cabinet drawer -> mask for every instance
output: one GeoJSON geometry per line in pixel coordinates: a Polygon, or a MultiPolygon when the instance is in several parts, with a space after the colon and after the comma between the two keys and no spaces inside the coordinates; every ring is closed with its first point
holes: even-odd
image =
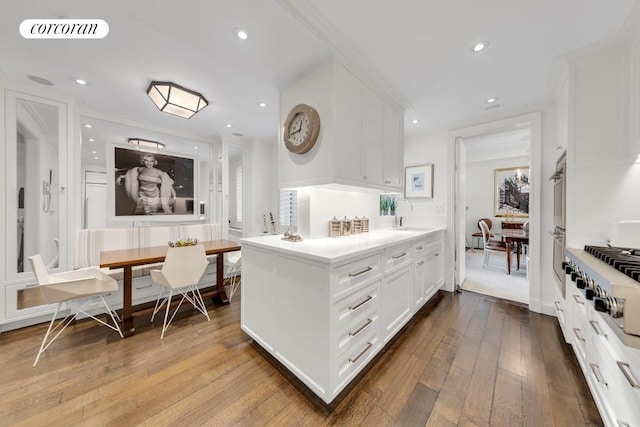
{"type": "Polygon", "coordinates": [[[331,330],[338,330],[355,322],[360,321],[365,314],[371,312],[372,310],[377,312],[379,305],[380,279],[365,287],[347,295],[342,298],[337,300],[332,306],[332,320],[331,330]]]}
{"type": "Polygon", "coordinates": [[[333,275],[336,277],[332,291],[332,295],[334,299],[341,298],[348,292],[360,286],[363,286],[380,277],[381,276],[380,255],[376,255],[358,260],[335,268],[333,275]]]}
{"type": "MultiPolygon", "coordinates": [[[[57,304],[46,304],[42,296],[37,291],[38,283],[22,283],[16,284],[6,285],[4,290],[5,294],[5,316],[7,320],[12,319],[29,318],[51,313],[55,311],[57,304]]],[[[64,304],[62,308],[64,311],[64,304]]]]}
{"type": "Polygon", "coordinates": [[[366,333],[363,333],[361,338],[357,340],[358,342],[353,344],[349,350],[340,355],[332,364],[332,377],[335,377],[331,384],[335,384],[334,390],[339,390],[355,376],[374,356],[379,351],[380,345],[380,340],[377,332],[373,329],[366,333]]]}
{"type": "Polygon", "coordinates": [[[411,261],[412,257],[412,246],[411,243],[401,244],[384,250],[384,268],[385,274],[389,273],[405,265],[411,261]]]}
{"type": "Polygon", "coordinates": [[[332,355],[339,357],[346,352],[351,352],[363,347],[366,340],[373,333],[378,334],[379,323],[378,310],[374,307],[370,307],[369,309],[360,313],[361,314],[335,333],[332,345],[332,355]]]}

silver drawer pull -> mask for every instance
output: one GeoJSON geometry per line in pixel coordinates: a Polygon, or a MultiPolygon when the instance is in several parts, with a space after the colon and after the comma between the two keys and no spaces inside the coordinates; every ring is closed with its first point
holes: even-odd
{"type": "Polygon", "coordinates": [[[353,278],[356,277],[357,277],[370,271],[374,269],[370,266],[368,266],[368,267],[358,272],[354,273],[349,273],[349,277],[353,278]]]}
{"type": "Polygon", "coordinates": [[[562,309],[561,309],[559,305],[559,301],[555,301],[556,310],[561,312],[562,311],[564,310],[562,309]]]}
{"type": "Polygon", "coordinates": [[[415,249],[418,251],[422,250],[423,248],[423,246],[417,246],[415,249]]]}
{"type": "Polygon", "coordinates": [[[605,337],[606,339],[607,335],[604,333],[603,333],[600,327],[598,322],[594,320],[589,320],[590,323],[597,334],[597,335],[601,335],[605,337]]]}
{"type": "Polygon", "coordinates": [[[605,385],[605,386],[609,386],[605,380],[602,375],[598,365],[590,362],[590,366],[593,373],[595,377],[598,382],[605,385]]]}
{"type": "Polygon", "coordinates": [[[153,285],[154,284],[149,284],[149,285],[138,287],[136,287],[136,290],[140,290],[152,287],[153,285]]]}
{"type": "Polygon", "coordinates": [[[581,341],[585,341],[585,339],[581,336],[580,331],[581,330],[577,328],[573,328],[574,333],[577,339],[581,341]]]}
{"type": "Polygon", "coordinates": [[[32,288],[37,287],[40,285],[36,283],[37,284],[30,284],[25,286],[25,288],[32,288]]]}
{"type": "Polygon", "coordinates": [[[368,326],[368,325],[372,323],[372,319],[370,319],[368,318],[366,323],[359,328],[355,331],[353,332],[349,332],[349,335],[353,337],[354,336],[355,336],[368,326]]]}
{"type": "Polygon", "coordinates": [[[349,362],[352,363],[356,363],[360,357],[361,358],[372,346],[372,342],[368,342],[366,347],[354,358],[349,358],[349,362]]]}
{"type": "Polygon", "coordinates": [[[406,256],[407,254],[408,253],[404,252],[403,253],[396,255],[392,257],[394,261],[395,260],[396,260],[406,256]]]}
{"type": "Polygon", "coordinates": [[[421,266],[422,265],[425,263],[422,259],[421,261],[417,262],[417,265],[421,266]]]}
{"type": "Polygon", "coordinates": [[[585,305],[584,304],[584,302],[579,299],[579,295],[575,294],[574,293],[573,297],[575,301],[579,304],[585,305]]]}
{"type": "Polygon", "coordinates": [[[439,256],[439,253],[435,253],[434,257],[435,256],[439,256]]]}
{"type": "Polygon", "coordinates": [[[354,306],[349,306],[349,310],[351,311],[355,311],[356,310],[369,301],[373,298],[373,297],[369,295],[366,299],[354,306]]]}
{"type": "Polygon", "coordinates": [[[631,371],[631,368],[629,364],[625,362],[619,361],[617,361],[617,364],[620,369],[631,386],[632,387],[638,389],[640,388],[640,384],[635,380],[631,371]]]}

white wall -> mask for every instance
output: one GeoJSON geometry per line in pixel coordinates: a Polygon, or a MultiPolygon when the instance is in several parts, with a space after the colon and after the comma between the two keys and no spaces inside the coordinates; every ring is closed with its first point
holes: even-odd
{"type": "Polygon", "coordinates": [[[274,216],[278,217],[278,187],[277,158],[278,142],[273,140],[254,140],[246,159],[247,174],[245,176],[246,183],[245,190],[245,196],[250,203],[244,205],[247,210],[244,216],[243,233],[245,237],[257,236],[262,233],[263,224],[262,220],[263,216],[273,212],[274,216]]]}
{"type": "MultiPolygon", "coordinates": [[[[472,234],[480,231],[477,226],[478,219],[487,218],[493,222],[493,230],[500,229],[500,223],[506,218],[494,216],[495,178],[495,169],[525,166],[529,166],[529,156],[521,156],[519,157],[498,159],[474,162],[467,162],[466,167],[466,198],[467,204],[465,232],[468,244],[473,244],[472,234]]],[[[476,238],[476,246],[481,248],[482,244],[481,239],[478,246],[476,238]]]]}
{"type": "Polygon", "coordinates": [[[570,110],[570,124],[568,156],[567,195],[567,246],[580,247],[586,244],[604,245],[610,223],[617,220],[640,219],[640,193],[637,188],[640,183],[640,167],[636,162],[637,158],[630,140],[631,101],[630,50],[626,42],[599,46],[569,58],[570,77],[575,93],[570,110]]]}

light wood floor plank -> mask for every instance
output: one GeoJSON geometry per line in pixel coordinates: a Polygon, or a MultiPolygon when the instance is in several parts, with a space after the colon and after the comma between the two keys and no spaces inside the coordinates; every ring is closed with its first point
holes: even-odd
{"type": "Polygon", "coordinates": [[[47,324],[1,333],[0,424],[32,426],[141,425],[283,426],[296,425],[325,426],[448,426],[525,425],[530,426],[603,425],[571,348],[563,341],[555,318],[532,313],[525,307],[469,292],[455,293],[440,292],[407,326],[402,333],[332,411],[320,406],[264,357],[240,327],[240,295],[228,306],[208,305],[211,321],[190,309],[182,309],[161,341],[159,321],[151,323],[148,318],[136,318],[136,335],[123,339],[91,321],[77,321],[42,357],[37,367],[31,366],[47,324]]]}

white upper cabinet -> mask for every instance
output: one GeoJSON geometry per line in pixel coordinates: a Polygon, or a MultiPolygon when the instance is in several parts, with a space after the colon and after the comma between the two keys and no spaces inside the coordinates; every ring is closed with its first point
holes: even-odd
{"type": "Polygon", "coordinates": [[[396,191],[401,188],[403,172],[403,111],[378,91],[364,83],[342,65],[332,60],[319,66],[281,92],[281,126],[291,109],[301,103],[309,105],[319,112],[321,124],[320,134],[314,148],[302,155],[289,152],[281,140],[279,144],[279,182],[281,188],[326,184],[332,183],[373,188],[388,191],[396,191]]]}

